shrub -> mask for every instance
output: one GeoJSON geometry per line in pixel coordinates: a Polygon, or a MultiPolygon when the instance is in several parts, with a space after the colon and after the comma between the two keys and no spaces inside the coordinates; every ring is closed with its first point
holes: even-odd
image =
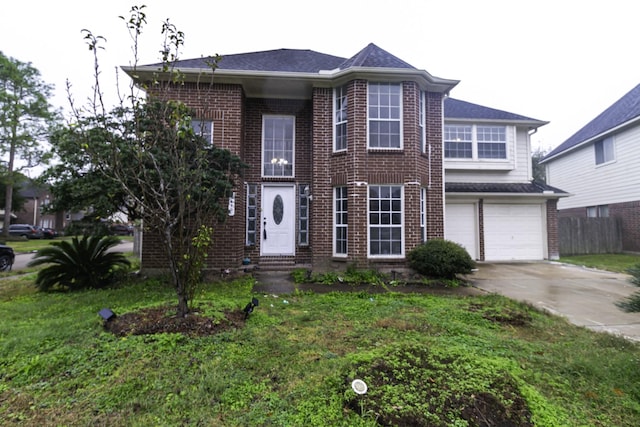
{"type": "Polygon", "coordinates": [[[70,241],[64,241],[54,242],[49,246],[39,250],[28,266],[36,266],[43,265],[47,266],[38,272],[35,283],[40,290],[45,291],[57,289],[64,290],[76,290],[88,288],[100,288],[111,284],[117,272],[131,265],[128,259],[120,252],[109,252],[109,249],[119,243],[120,239],[114,236],[99,237],[95,236],[85,236],[80,239],[76,236],[70,241]]]}
{"type": "Polygon", "coordinates": [[[408,255],[409,264],[413,269],[419,273],[429,277],[445,279],[455,279],[457,274],[470,274],[475,266],[475,263],[465,249],[460,245],[451,241],[440,239],[432,239],[413,249],[408,255]]]}
{"type": "MultiPolygon", "coordinates": [[[[633,294],[624,300],[615,304],[625,312],[640,312],[640,291],[633,294]]],[[[627,269],[627,273],[631,275],[631,279],[630,277],[629,282],[635,286],[640,287],[640,264],[637,264],[627,269]]]]}

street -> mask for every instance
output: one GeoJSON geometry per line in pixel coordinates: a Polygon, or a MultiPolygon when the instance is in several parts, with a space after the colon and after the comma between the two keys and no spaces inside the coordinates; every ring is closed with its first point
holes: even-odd
{"type": "MultiPolygon", "coordinates": [[[[28,264],[32,259],[36,253],[21,253],[16,255],[12,270],[20,270],[26,268],[28,264]]],[[[131,252],[133,249],[133,243],[128,241],[124,241],[113,248],[114,251],[125,252],[131,252]]]]}

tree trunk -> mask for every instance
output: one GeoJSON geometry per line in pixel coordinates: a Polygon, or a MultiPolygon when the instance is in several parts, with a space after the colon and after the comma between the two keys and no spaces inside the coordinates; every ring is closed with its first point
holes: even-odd
{"type": "Polygon", "coordinates": [[[14,167],[16,146],[17,130],[17,125],[12,125],[12,134],[9,153],[9,161],[7,167],[7,182],[6,187],[5,208],[3,234],[4,238],[9,238],[9,225],[11,224],[12,202],[13,193],[14,173],[13,174],[14,167]]]}

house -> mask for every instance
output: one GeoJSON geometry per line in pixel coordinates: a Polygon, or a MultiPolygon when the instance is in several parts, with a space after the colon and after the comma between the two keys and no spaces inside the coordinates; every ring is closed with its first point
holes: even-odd
{"type": "Polygon", "coordinates": [[[450,98],[444,100],[444,129],[443,133],[446,207],[445,212],[445,237],[463,245],[474,259],[492,261],[555,259],[559,257],[557,235],[557,201],[568,193],[540,182],[532,181],[532,169],[530,135],[547,122],[450,98]]]}
{"type": "Polygon", "coordinates": [[[562,200],[558,205],[560,217],[620,217],[622,228],[622,249],[626,251],[640,251],[640,85],[638,85],[545,156],[540,162],[546,166],[547,183],[560,187],[571,193],[572,197],[562,200]]]}
{"type": "MultiPolygon", "coordinates": [[[[250,166],[232,196],[235,208],[223,225],[214,228],[214,242],[225,242],[211,249],[210,268],[236,268],[246,259],[264,268],[289,268],[300,264],[318,269],[342,268],[347,265],[384,269],[404,267],[408,252],[427,239],[447,237],[463,244],[476,259],[540,259],[557,257],[555,206],[562,192],[547,186],[531,183],[530,134],[545,122],[447,98],[459,81],[436,77],[403,61],[372,43],[349,59],[306,50],[283,49],[224,56],[214,74],[213,84],[200,90],[198,84],[209,70],[205,58],[178,61],[175,65],[184,74],[185,84],[172,86],[170,96],[191,105],[197,117],[194,124],[211,136],[212,142],[240,156],[250,166]]],[[[166,267],[153,236],[144,236],[142,267],[149,270],[166,267]]],[[[153,82],[159,75],[159,64],[123,69],[138,83],[153,82]]]]}

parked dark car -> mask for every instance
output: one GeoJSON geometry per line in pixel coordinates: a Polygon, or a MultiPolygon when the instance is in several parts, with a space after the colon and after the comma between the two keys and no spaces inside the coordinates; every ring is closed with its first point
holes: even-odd
{"type": "Polygon", "coordinates": [[[11,224],[9,227],[9,234],[12,236],[22,237],[28,239],[42,239],[43,235],[42,231],[37,227],[27,224],[11,224]]]}
{"type": "Polygon", "coordinates": [[[0,245],[0,271],[10,271],[14,262],[15,258],[14,250],[10,247],[5,245],[0,245]]]}
{"type": "Polygon", "coordinates": [[[112,235],[128,236],[133,235],[133,228],[130,226],[123,224],[112,224],[110,227],[110,231],[112,235]]]}
{"type": "Polygon", "coordinates": [[[43,238],[48,239],[52,239],[58,237],[59,233],[54,229],[45,227],[46,228],[42,228],[43,238]]]}

